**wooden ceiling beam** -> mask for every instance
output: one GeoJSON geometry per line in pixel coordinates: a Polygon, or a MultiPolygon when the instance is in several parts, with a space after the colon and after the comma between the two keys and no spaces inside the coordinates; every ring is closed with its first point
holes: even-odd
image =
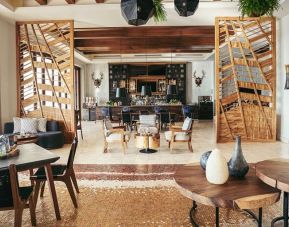
{"type": "MultiPolygon", "coordinates": [[[[169,48],[147,49],[140,49],[130,50],[126,49],[121,51],[121,54],[135,54],[154,53],[209,53],[213,51],[214,47],[215,46],[199,46],[197,47],[193,47],[190,49],[173,49],[169,48]]],[[[102,48],[104,49],[96,48],[88,48],[82,47],[84,48],[77,48],[78,50],[83,52],[85,54],[120,54],[120,51],[115,49],[108,49],[102,48]]]]}
{"type": "MultiPolygon", "coordinates": [[[[152,54],[161,53],[188,53],[186,54],[195,53],[210,53],[212,52],[214,48],[209,48],[211,49],[205,48],[199,48],[201,49],[193,50],[187,50],[177,49],[173,50],[169,49],[151,50],[150,49],[148,53],[152,54]]],[[[113,55],[120,54],[113,51],[93,51],[95,50],[86,51],[82,50],[83,54],[88,55],[113,55]]],[[[124,54],[145,54],[145,52],[139,52],[125,51],[121,53],[124,54]]]]}
{"type": "Polygon", "coordinates": [[[215,41],[215,31],[214,26],[176,26],[174,27],[164,26],[158,27],[145,27],[97,28],[76,29],[74,34],[75,48],[86,53],[103,54],[117,54],[121,53],[125,54],[146,53],[168,53],[172,52],[179,53],[192,53],[199,52],[206,53],[210,52],[214,49],[215,41]]]}
{"type": "Polygon", "coordinates": [[[47,5],[47,0],[35,0],[38,4],[43,5],[47,5]]]}
{"type": "Polygon", "coordinates": [[[94,39],[105,38],[122,38],[135,37],[133,38],[142,37],[161,37],[165,36],[174,37],[214,37],[215,33],[214,26],[181,26],[175,27],[163,26],[158,27],[125,27],[119,28],[115,27],[111,28],[99,28],[79,29],[75,29],[74,35],[75,39],[85,39],[90,38],[88,39],[96,38],[94,39]]]}
{"type": "Polygon", "coordinates": [[[107,47],[115,49],[121,50],[130,49],[128,50],[137,49],[141,49],[164,48],[179,48],[190,49],[191,46],[214,45],[215,40],[212,36],[211,38],[195,37],[192,38],[186,37],[171,38],[165,37],[160,37],[156,38],[129,38],[121,40],[108,38],[106,39],[95,39],[75,40],[75,47],[87,47],[100,48],[107,47]]]}

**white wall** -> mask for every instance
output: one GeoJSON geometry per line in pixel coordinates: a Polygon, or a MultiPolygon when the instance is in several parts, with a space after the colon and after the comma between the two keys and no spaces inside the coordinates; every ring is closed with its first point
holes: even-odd
{"type": "Polygon", "coordinates": [[[85,84],[84,92],[84,96],[95,97],[97,98],[99,105],[102,105],[106,103],[109,99],[109,79],[108,64],[106,63],[102,64],[87,64],[86,67],[86,72],[84,84],[85,84]],[[97,78],[101,77],[100,76],[101,71],[104,75],[104,78],[101,85],[99,89],[96,89],[94,85],[92,80],[91,75],[94,71],[95,73],[95,77],[97,78]]]}
{"type": "Polygon", "coordinates": [[[15,53],[16,55],[15,32],[15,25],[6,21],[0,17],[0,77],[0,133],[3,128],[3,124],[8,121],[12,121],[12,117],[16,115],[17,108],[16,95],[17,97],[16,90],[16,58],[15,53]]]}
{"type": "Polygon", "coordinates": [[[187,65],[191,67],[191,69],[188,69],[187,80],[188,84],[187,89],[187,102],[190,103],[197,103],[198,101],[198,96],[212,96],[212,99],[214,99],[214,61],[210,60],[211,61],[195,61],[190,64],[187,65]],[[201,77],[202,75],[202,70],[204,70],[206,75],[205,76],[200,87],[197,87],[195,83],[195,79],[191,77],[193,76],[192,75],[195,70],[196,70],[197,74],[196,73],[197,77],[201,77]]]}
{"type": "Polygon", "coordinates": [[[281,141],[289,143],[289,90],[284,90],[286,73],[285,72],[285,65],[289,63],[289,15],[286,16],[282,18],[281,17],[278,28],[278,32],[279,38],[277,42],[277,100],[277,136],[281,141]]]}

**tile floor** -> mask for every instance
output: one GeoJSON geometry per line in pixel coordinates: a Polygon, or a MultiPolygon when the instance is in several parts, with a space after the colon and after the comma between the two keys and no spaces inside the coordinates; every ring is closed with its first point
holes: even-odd
{"type": "MultiPolygon", "coordinates": [[[[123,154],[120,144],[111,144],[110,148],[108,153],[103,153],[103,133],[101,124],[101,120],[96,122],[83,122],[82,126],[83,128],[84,139],[79,138],[79,145],[75,159],[75,163],[80,164],[182,164],[198,162],[203,152],[213,149],[217,147],[221,150],[226,158],[229,159],[234,148],[234,143],[216,144],[215,139],[215,134],[214,123],[211,121],[203,121],[195,122],[193,128],[192,143],[194,151],[192,154],[188,149],[186,143],[182,144],[178,144],[176,149],[171,153],[169,149],[163,133],[161,133],[161,145],[159,151],[153,154],[145,154],[139,153],[138,149],[135,146],[134,136],[131,137],[126,154],[123,154]]],[[[289,158],[289,145],[278,141],[273,143],[242,143],[243,152],[248,162],[254,162],[274,158],[289,158]]],[[[69,145],[65,145],[62,149],[53,150],[61,157],[60,162],[66,162],[69,150],[69,145]]]]}

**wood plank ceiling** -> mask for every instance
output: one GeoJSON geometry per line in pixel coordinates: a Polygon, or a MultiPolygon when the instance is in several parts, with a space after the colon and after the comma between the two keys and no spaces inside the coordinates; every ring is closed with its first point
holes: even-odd
{"type": "Polygon", "coordinates": [[[168,26],[160,26],[156,27],[143,27],[99,28],[83,28],[75,29],[74,35],[75,37],[75,48],[87,55],[121,54],[152,53],[210,53],[214,49],[215,37],[214,26],[180,26],[176,27],[168,26]]]}

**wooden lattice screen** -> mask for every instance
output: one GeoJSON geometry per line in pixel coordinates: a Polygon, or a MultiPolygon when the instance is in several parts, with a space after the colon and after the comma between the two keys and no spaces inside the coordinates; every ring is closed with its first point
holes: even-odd
{"type": "Polygon", "coordinates": [[[38,22],[18,22],[16,26],[17,38],[17,53],[18,97],[18,112],[21,117],[44,117],[59,121],[65,134],[66,142],[70,141],[75,132],[74,119],[73,80],[74,56],[74,32],[73,21],[42,21],[38,22]]]}
{"type": "Polygon", "coordinates": [[[216,118],[217,142],[225,142],[232,141],[236,135],[241,135],[244,140],[251,141],[272,141],[276,140],[276,55],[276,23],[275,18],[270,17],[260,18],[235,18],[228,17],[224,18],[217,18],[215,26],[216,30],[216,118]]]}

